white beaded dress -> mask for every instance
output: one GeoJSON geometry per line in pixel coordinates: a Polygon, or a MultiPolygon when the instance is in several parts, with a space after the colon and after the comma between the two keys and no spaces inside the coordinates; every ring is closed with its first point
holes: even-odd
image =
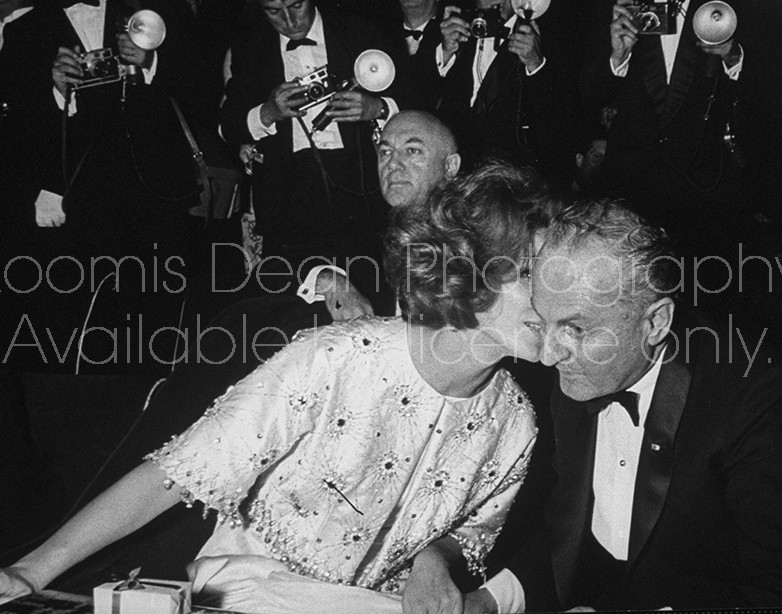
{"type": "MultiPolygon", "coordinates": [[[[535,416],[528,399],[506,371],[498,370],[484,389],[469,399],[442,396],[420,377],[409,354],[406,322],[401,319],[364,318],[298,333],[291,344],[219,397],[199,421],[149,457],[168,474],[167,485],[180,489],[186,502],[197,500],[217,511],[219,524],[191,566],[196,590],[213,597],[213,604],[265,612],[262,606],[231,595],[248,592],[246,575],[283,571],[323,583],[395,594],[407,575],[413,556],[432,541],[449,534],[460,543],[471,570],[481,573],[485,556],[491,548],[525,474],[536,435],[535,416]],[[236,564],[226,579],[212,580],[213,570],[236,564]]],[[[256,586],[248,591],[265,592],[270,587],[256,586]]]]}

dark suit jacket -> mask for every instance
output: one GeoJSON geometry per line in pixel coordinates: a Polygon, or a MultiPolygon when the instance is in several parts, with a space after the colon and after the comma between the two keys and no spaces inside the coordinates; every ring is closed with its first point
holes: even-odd
{"type": "MultiPolygon", "coordinates": [[[[613,186],[622,193],[642,202],[646,217],[654,217],[661,206],[673,211],[684,207],[690,217],[698,205],[721,205],[724,213],[736,209],[738,171],[722,143],[726,123],[731,119],[733,101],[741,97],[745,74],[736,82],[729,80],[720,63],[715,78],[706,78],[707,55],[698,48],[692,25],[693,14],[706,0],[691,0],[683,25],[670,81],[666,81],[665,63],[660,38],[656,36],[640,36],[633,50],[627,77],[614,77],[610,69],[610,45],[608,28],[613,0],[606,0],[598,5],[599,15],[593,28],[594,38],[582,82],[582,91],[586,104],[596,109],[608,104],[616,106],[618,112],[609,131],[606,158],[606,172],[613,186]],[[704,121],[712,92],[715,100],[708,111],[709,119],[704,121]]],[[[731,3],[740,15],[736,41],[751,35],[742,26],[741,1],[731,3]]],[[[744,66],[752,70],[751,65],[759,59],[746,56],[744,66]]],[[[669,217],[659,217],[657,222],[669,224],[669,217]]],[[[733,120],[733,129],[742,129],[738,122],[733,120]]]]}
{"type": "Polygon", "coordinates": [[[414,55],[409,55],[407,45],[407,39],[405,34],[404,17],[399,7],[395,6],[389,17],[394,25],[389,28],[398,50],[400,65],[396,68],[399,72],[408,76],[411,88],[409,108],[422,109],[431,112],[435,112],[441,102],[442,88],[442,80],[436,64],[436,48],[441,43],[440,24],[442,17],[442,5],[438,10],[437,14],[428,22],[419,41],[418,49],[414,55]]]}
{"type": "Polygon", "coordinates": [[[464,43],[457,53],[456,60],[444,79],[440,115],[456,134],[461,152],[468,168],[486,155],[503,157],[517,164],[534,164],[548,177],[563,181],[570,175],[574,153],[573,149],[574,93],[571,88],[573,62],[568,53],[571,25],[567,17],[559,13],[556,3],[537,21],[541,31],[542,50],[547,65],[529,77],[517,56],[507,50],[507,41],[501,46],[482,83],[474,105],[470,105],[473,88],[472,68],[479,42],[473,38],[464,43]]]}
{"type": "MultiPolygon", "coordinates": [[[[646,422],[636,482],[630,538],[629,559],[624,577],[606,591],[600,603],[574,604],[570,598],[578,586],[577,571],[591,524],[592,480],[598,415],[586,412],[584,404],[567,398],[556,388],[551,401],[555,443],[554,468],[558,480],[546,506],[548,531],[535,550],[522,551],[511,568],[525,587],[530,611],[589,605],[602,609],[631,609],[778,606],[782,601],[782,375],[777,356],[761,343],[751,368],[735,328],[678,313],[646,422]]],[[[756,349],[760,336],[741,331],[750,354],[756,349]]]]}

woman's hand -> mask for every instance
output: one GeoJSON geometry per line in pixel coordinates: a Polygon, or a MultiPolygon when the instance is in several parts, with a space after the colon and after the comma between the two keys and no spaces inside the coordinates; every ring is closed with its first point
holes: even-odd
{"type": "Polygon", "coordinates": [[[0,569],[0,605],[8,602],[20,597],[37,592],[36,586],[19,571],[12,567],[4,569],[0,569]]]}
{"type": "Polygon", "coordinates": [[[402,603],[404,614],[463,614],[463,600],[462,595],[453,582],[450,577],[448,560],[436,542],[423,550],[415,557],[412,569],[404,590],[402,603]]]}

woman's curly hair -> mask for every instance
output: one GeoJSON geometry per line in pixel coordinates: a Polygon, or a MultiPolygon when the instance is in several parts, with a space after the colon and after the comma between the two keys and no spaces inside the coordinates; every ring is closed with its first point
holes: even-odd
{"type": "Polygon", "coordinates": [[[476,314],[488,310],[496,301],[502,284],[527,273],[535,231],[546,227],[559,208],[559,202],[549,195],[536,173],[530,169],[521,169],[500,161],[488,161],[468,175],[458,178],[435,190],[423,204],[396,208],[392,214],[392,222],[386,237],[386,274],[400,301],[404,315],[431,328],[450,326],[461,329],[478,327],[476,314]]]}

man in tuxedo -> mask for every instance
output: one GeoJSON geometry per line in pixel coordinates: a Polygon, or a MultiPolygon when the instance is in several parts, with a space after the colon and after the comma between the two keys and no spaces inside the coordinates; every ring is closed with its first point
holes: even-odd
{"type": "MultiPolygon", "coordinates": [[[[461,163],[454,136],[442,122],[430,113],[418,110],[405,110],[397,114],[387,122],[380,136],[377,147],[378,163],[377,167],[381,192],[386,203],[393,208],[410,206],[424,202],[433,190],[458,174],[461,163]]],[[[298,290],[298,295],[308,302],[324,300],[333,320],[342,321],[363,315],[374,314],[372,303],[349,281],[352,274],[338,267],[321,265],[311,269],[307,277],[298,290]]]]}
{"type": "Polygon", "coordinates": [[[435,61],[435,51],[441,39],[439,26],[443,17],[443,9],[439,0],[399,0],[400,15],[395,16],[394,21],[396,25],[394,33],[403,48],[400,55],[403,59],[400,69],[410,76],[414,97],[411,103],[414,107],[433,112],[439,107],[441,94],[441,80],[435,61]]]}
{"type": "MultiPolygon", "coordinates": [[[[360,19],[319,8],[313,0],[260,0],[265,18],[255,31],[233,43],[231,73],[221,114],[221,133],[232,145],[253,142],[258,155],[253,163],[253,192],[256,226],[264,238],[263,259],[256,276],[270,292],[294,291],[311,267],[324,261],[343,265],[348,257],[361,257],[379,262],[379,232],[385,220],[385,208],[376,183],[373,130],[398,110],[396,99],[403,76],[398,75],[391,87],[377,95],[359,89],[339,90],[330,100],[303,111],[301,107],[308,87],[299,82],[325,64],[337,83],[352,77],[355,59],[366,49],[379,48],[394,56],[393,46],[360,19]],[[323,112],[330,122],[324,129],[313,128],[313,119],[323,112]]],[[[375,282],[378,270],[367,264],[365,294],[375,282]]],[[[362,263],[353,262],[357,276],[362,263]]]]}
{"type": "Polygon", "coordinates": [[[543,364],[557,368],[559,384],[552,396],[553,445],[553,487],[546,506],[546,522],[536,541],[518,539],[516,560],[470,598],[484,597],[487,611],[556,610],[577,607],[604,609],[712,608],[776,606],[782,597],[782,377],[777,355],[744,332],[681,310],[672,297],[678,287],[681,273],[665,232],[614,201],[598,201],[565,210],[546,233],[532,269],[532,301],[543,320],[543,364]],[[745,353],[732,345],[743,338],[745,353]]]}
{"type": "MultiPolygon", "coordinates": [[[[468,168],[485,155],[499,156],[515,163],[536,165],[548,178],[566,182],[572,166],[572,141],[573,93],[571,89],[573,63],[567,52],[571,44],[570,17],[556,1],[542,16],[527,21],[514,12],[511,0],[504,0],[499,6],[501,24],[497,35],[477,39],[471,32],[471,24],[462,19],[460,7],[446,5],[441,25],[442,43],[436,50],[436,62],[443,79],[440,116],[455,131],[468,168]]],[[[498,3],[486,0],[476,0],[477,9],[489,9],[498,3]]],[[[495,34],[493,25],[489,34],[495,34]]]]}
{"type": "MultiPolygon", "coordinates": [[[[742,112],[747,96],[747,85],[763,58],[755,57],[748,63],[749,79],[745,73],[744,45],[739,45],[739,36],[751,37],[750,20],[743,17],[741,0],[731,3],[737,11],[739,27],[735,36],[720,45],[708,45],[698,40],[693,27],[693,15],[706,0],[674,0],[654,4],[669,11],[669,31],[656,35],[645,34],[635,18],[634,0],[608,0],[597,3],[598,18],[583,81],[584,101],[596,110],[613,101],[617,114],[608,136],[605,165],[608,188],[615,193],[629,198],[639,206],[642,215],[666,227],[691,252],[712,254],[717,240],[727,243],[735,226],[742,199],[740,187],[741,159],[731,153],[729,140],[747,152],[747,141],[741,139],[746,122],[742,112]],[[706,245],[692,244],[700,236],[709,238],[706,245]]],[[[758,90],[752,96],[763,95],[758,90]]]]}
{"type": "MultiPolygon", "coordinates": [[[[123,328],[143,317],[146,331],[176,324],[182,295],[174,296],[161,287],[162,277],[153,289],[154,263],[165,263],[179,275],[166,280],[181,286],[187,253],[187,207],[198,201],[191,153],[168,96],[178,94],[189,64],[185,28],[189,9],[180,2],[145,2],[142,7],[156,10],[165,20],[167,36],[157,51],[139,49],[124,29],[127,18],[142,5],[132,0],[93,0],[75,3],[65,0],[55,3],[42,3],[6,28],[0,73],[11,85],[9,117],[19,147],[26,153],[23,198],[19,200],[9,254],[33,257],[42,270],[67,253],[70,266],[52,266],[47,283],[20,298],[12,310],[16,324],[24,311],[36,331],[50,327],[58,343],[69,338],[84,322],[95,287],[106,274],[117,274],[117,292],[113,294],[108,283],[88,324],[105,326],[126,339],[123,328]],[[136,85],[119,80],[81,89],[87,76],[80,54],[108,48],[126,68],[139,70],[136,85]],[[122,258],[133,264],[120,266],[115,263],[122,258]]],[[[100,335],[87,335],[85,356],[110,368],[123,361],[107,347],[90,348],[100,335]]],[[[43,366],[38,352],[35,364],[24,363],[24,368],[73,370],[74,351],[62,360],[47,355],[43,366]]],[[[22,280],[17,287],[30,288],[30,279],[22,280]]]]}

